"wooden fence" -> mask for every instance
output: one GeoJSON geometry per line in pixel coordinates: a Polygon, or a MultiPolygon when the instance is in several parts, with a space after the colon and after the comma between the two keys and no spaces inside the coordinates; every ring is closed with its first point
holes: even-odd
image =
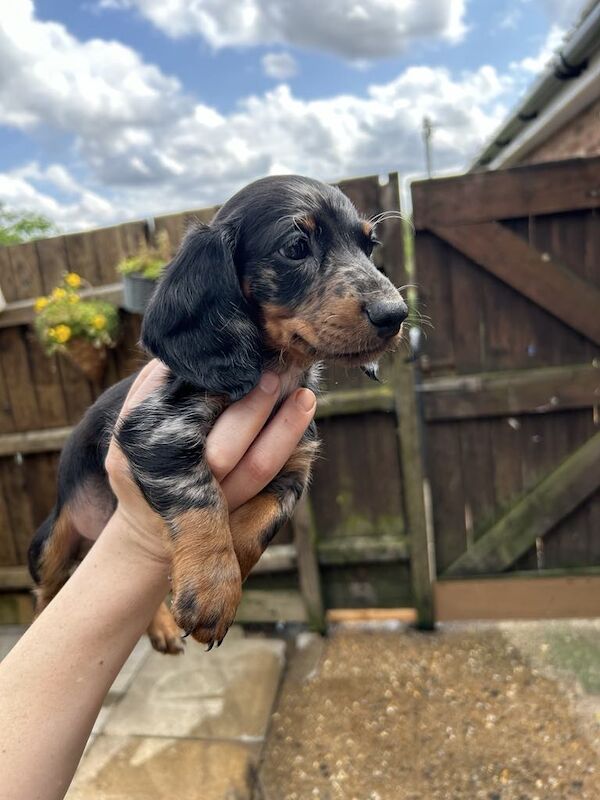
{"type": "MultiPolygon", "coordinates": [[[[395,284],[418,283],[420,313],[432,318],[416,365],[402,352],[384,366],[385,385],[373,385],[356,370],[329,370],[318,412],[323,448],[308,502],[276,539],[249,580],[241,616],[253,620],[321,620],[323,608],[416,606],[420,625],[430,627],[436,619],[512,616],[600,615],[600,223],[600,159],[586,159],[413,184],[416,275],[407,276],[403,258],[403,234],[399,223],[385,223],[379,258],[395,284]]],[[[31,332],[32,298],[54,286],[65,269],[77,271],[96,285],[96,292],[119,302],[121,293],[113,266],[148,234],[148,225],[135,223],[0,250],[0,283],[10,305],[0,318],[0,590],[26,587],[25,555],[30,536],[53,503],[57,454],[69,430],[94,398],[94,388],[63,358],[45,358],[31,332]]],[[[345,182],[340,186],[366,215],[399,207],[397,175],[385,182],[372,177],[345,182]]],[[[123,335],[108,364],[107,385],[137,369],[143,359],[136,346],[140,319],[123,313],[123,335]]],[[[167,230],[174,245],[179,241],[190,215],[209,221],[215,208],[154,219],[150,227],[167,230]]],[[[5,594],[0,620],[22,618],[30,609],[23,595],[5,594]]]]}
{"type": "MultiPolygon", "coordinates": [[[[327,393],[319,404],[320,432],[323,443],[308,507],[304,505],[292,526],[280,533],[248,583],[242,615],[253,620],[310,618],[317,623],[323,608],[367,606],[410,606],[421,593],[428,603],[426,564],[417,545],[412,571],[409,562],[409,533],[424,525],[411,367],[403,354],[385,368],[390,381],[380,391],[357,370],[331,370],[326,376],[327,393]]],[[[155,218],[150,224],[139,222],[0,249],[0,285],[10,305],[0,316],[0,588],[5,591],[0,620],[15,620],[29,614],[29,604],[13,590],[27,588],[26,551],[33,531],[53,506],[58,453],[70,430],[98,392],[64,357],[45,357],[31,330],[33,299],[58,283],[64,270],[76,271],[94,285],[94,292],[119,304],[122,292],[114,266],[149,236],[149,229],[167,230],[173,245],[177,245],[191,217],[209,221],[215,208],[155,218]]],[[[398,177],[392,174],[386,184],[375,177],[348,181],[340,185],[365,215],[399,208],[398,177]]],[[[144,359],[137,347],[139,317],[122,312],[123,333],[117,348],[111,354],[104,384],[108,385],[138,369],[144,359]]],[[[399,285],[408,282],[404,271],[402,228],[396,221],[383,225],[383,246],[378,256],[392,279],[399,285]]]]}
{"type": "Polygon", "coordinates": [[[514,616],[517,582],[448,580],[484,576],[543,577],[545,582],[531,583],[519,600],[522,615],[553,609],[551,613],[573,609],[575,574],[585,575],[587,603],[579,603],[579,612],[600,614],[600,578],[589,578],[600,571],[600,252],[600,158],[553,163],[412,184],[416,238],[416,266],[422,312],[433,319],[420,361],[423,378],[421,396],[426,426],[426,470],[431,489],[439,616],[514,616]]]}

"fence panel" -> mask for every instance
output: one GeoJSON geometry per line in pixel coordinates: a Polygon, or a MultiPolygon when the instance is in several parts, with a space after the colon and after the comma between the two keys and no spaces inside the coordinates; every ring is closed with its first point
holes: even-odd
{"type": "MultiPolygon", "coordinates": [[[[256,619],[298,614],[298,606],[288,590],[299,587],[296,565],[301,569],[300,587],[313,595],[307,604],[309,615],[319,606],[321,590],[315,587],[316,574],[310,567],[310,546],[315,537],[324,599],[327,606],[412,605],[414,576],[409,565],[410,522],[406,499],[410,482],[398,436],[395,363],[404,364],[405,352],[382,368],[389,381],[383,388],[374,385],[358,370],[332,369],[325,374],[326,394],[319,407],[323,452],[316,465],[314,483],[301,521],[282,530],[249,582],[256,603],[248,615],[256,619]]],[[[137,222],[0,249],[0,283],[10,305],[0,318],[0,589],[27,585],[24,564],[29,537],[53,505],[58,454],[67,435],[101,389],[137,370],[144,359],[137,345],[141,318],[122,312],[122,330],[117,348],[111,352],[103,387],[94,387],[73,365],[60,356],[47,359],[31,331],[33,298],[51,290],[66,270],[76,271],[107,297],[119,302],[121,289],[115,267],[119,260],[130,254],[154,232],[166,231],[175,250],[191,220],[209,222],[218,207],[156,217],[148,222],[137,222]]],[[[387,182],[373,177],[344,181],[340,186],[366,216],[399,209],[398,175],[390,175],[387,182]]],[[[403,259],[403,235],[399,220],[389,220],[377,231],[384,244],[376,257],[396,284],[406,283],[403,259]]]]}

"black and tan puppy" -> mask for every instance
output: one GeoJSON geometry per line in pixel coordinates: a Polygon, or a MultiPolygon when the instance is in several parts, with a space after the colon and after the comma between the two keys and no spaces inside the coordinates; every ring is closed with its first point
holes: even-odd
{"type": "Polygon", "coordinates": [[[189,232],[156,291],[143,321],[142,340],[146,350],[169,366],[167,382],[134,409],[115,432],[116,420],[133,378],[113,386],[91,407],[66,444],[60,461],[57,504],[35,535],[30,550],[30,567],[37,586],[38,611],[42,610],[66,581],[72,567],[84,552],[85,533],[101,531],[116,506],[103,464],[113,431],[129,463],[132,475],[148,503],[164,519],[172,561],[173,617],[162,605],[149,631],[155,647],[175,653],[181,646],[177,626],[210,646],[224,637],[236,614],[242,583],[280,526],[288,519],[307,484],[317,444],[316,429],[311,425],[281,473],[258,495],[229,516],[223,495],[205,460],[204,443],[212,424],[227,405],[251,391],[266,368],[280,374],[284,396],[300,386],[316,389],[319,361],[335,361],[350,365],[371,365],[397,342],[408,310],[398,291],[369,258],[376,243],[371,222],[361,219],[351,202],[339,189],[295,175],[261,179],[241,190],[221,208],[210,226],[197,226],[189,232]]]}

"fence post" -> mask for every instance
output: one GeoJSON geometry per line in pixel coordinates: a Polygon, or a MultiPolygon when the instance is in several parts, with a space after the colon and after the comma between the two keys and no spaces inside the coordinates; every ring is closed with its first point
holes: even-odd
{"type": "Polygon", "coordinates": [[[422,423],[417,395],[418,374],[416,363],[404,359],[399,353],[394,362],[393,377],[399,441],[405,511],[410,540],[410,559],[412,590],[417,612],[417,627],[424,629],[433,629],[435,622],[433,595],[433,578],[429,551],[428,530],[425,507],[424,490],[424,458],[422,436],[422,423]]]}
{"type": "Polygon", "coordinates": [[[313,629],[323,633],[325,629],[324,613],[319,568],[316,547],[316,533],[309,499],[306,492],[299,500],[292,520],[292,524],[297,555],[297,566],[300,591],[306,608],[309,624],[313,629]]]}

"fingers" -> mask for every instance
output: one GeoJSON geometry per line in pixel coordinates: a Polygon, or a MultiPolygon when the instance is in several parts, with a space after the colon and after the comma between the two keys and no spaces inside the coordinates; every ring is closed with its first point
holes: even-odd
{"type": "Polygon", "coordinates": [[[231,511],[236,509],[263,489],[281,470],[292,453],[315,414],[316,406],[316,398],[313,392],[307,389],[299,389],[287,399],[275,416],[263,430],[247,451],[237,466],[221,483],[231,511]]]}
{"type": "Polygon", "coordinates": [[[274,373],[266,372],[262,377],[259,384],[247,395],[224,411],[217,420],[206,441],[206,458],[217,480],[222,481],[237,465],[261,430],[273,409],[279,396],[280,380],[274,373]]]}

